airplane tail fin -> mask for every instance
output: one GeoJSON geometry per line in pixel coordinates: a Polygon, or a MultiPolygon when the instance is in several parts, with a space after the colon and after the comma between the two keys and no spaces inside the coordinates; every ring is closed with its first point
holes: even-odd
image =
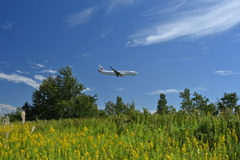
{"type": "Polygon", "coordinates": [[[105,70],[99,63],[99,70],[98,71],[100,72],[105,70]]]}

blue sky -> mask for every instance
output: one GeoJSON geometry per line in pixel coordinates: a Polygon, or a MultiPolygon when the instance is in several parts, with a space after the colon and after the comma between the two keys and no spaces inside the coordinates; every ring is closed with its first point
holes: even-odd
{"type": "Polygon", "coordinates": [[[69,1],[51,1],[34,0],[30,1],[0,1],[0,102],[1,114],[10,112],[17,107],[22,107],[27,100],[30,104],[33,91],[38,88],[42,80],[48,76],[55,74],[60,67],[71,66],[75,77],[86,87],[85,93],[91,95],[98,95],[97,105],[100,109],[104,109],[106,102],[111,101],[115,102],[117,96],[122,97],[125,103],[135,101],[136,109],[140,110],[144,107],[151,111],[155,111],[160,92],[165,94],[169,105],[173,105],[176,109],[180,109],[180,102],[179,93],[186,88],[190,89],[191,93],[196,92],[209,98],[211,102],[215,102],[225,93],[240,92],[239,82],[240,74],[239,62],[240,58],[240,0],[177,0],[173,1],[163,0],[98,0],[82,1],[75,0],[69,1]],[[138,72],[137,76],[116,77],[104,75],[97,72],[99,63],[106,69],[110,69],[110,65],[117,70],[134,70],[138,72]]]}

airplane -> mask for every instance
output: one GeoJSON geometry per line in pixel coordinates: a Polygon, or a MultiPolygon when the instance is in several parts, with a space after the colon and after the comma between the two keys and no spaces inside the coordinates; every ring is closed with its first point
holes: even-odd
{"type": "Polygon", "coordinates": [[[98,71],[103,74],[108,75],[116,75],[118,78],[119,76],[124,77],[126,75],[133,75],[134,76],[138,74],[136,71],[118,71],[113,68],[110,66],[110,68],[114,71],[105,70],[99,63],[99,70],[98,71]]]}

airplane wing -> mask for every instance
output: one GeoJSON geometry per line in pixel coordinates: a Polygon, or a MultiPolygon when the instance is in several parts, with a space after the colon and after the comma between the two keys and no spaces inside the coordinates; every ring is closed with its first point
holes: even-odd
{"type": "Polygon", "coordinates": [[[115,73],[118,78],[120,76],[120,72],[116,70],[110,66],[110,67],[115,73]]]}

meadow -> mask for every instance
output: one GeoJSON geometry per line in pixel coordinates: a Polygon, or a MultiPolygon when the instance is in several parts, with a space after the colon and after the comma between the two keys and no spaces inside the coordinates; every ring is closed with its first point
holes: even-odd
{"type": "Polygon", "coordinates": [[[30,160],[82,160],[128,160],[138,160],[180,159],[184,160],[195,159],[201,160],[239,159],[240,155],[240,147],[239,143],[240,133],[240,115],[225,115],[213,116],[209,114],[205,115],[193,114],[187,114],[183,112],[161,115],[146,115],[140,114],[134,117],[122,116],[103,118],[75,119],[49,120],[51,121],[39,120],[25,123],[24,125],[20,122],[11,123],[10,125],[0,126],[0,160],[21,160],[25,159],[30,160]]]}

